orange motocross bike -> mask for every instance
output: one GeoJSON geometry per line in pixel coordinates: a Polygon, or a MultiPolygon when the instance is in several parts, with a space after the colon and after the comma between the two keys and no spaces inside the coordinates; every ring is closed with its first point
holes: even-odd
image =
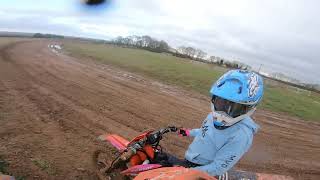
{"type": "Polygon", "coordinates": [[[179,129],[175,127],[168,127],[166,128],[162,128],[158,130],[151,130],[143,133],[129,141],[118,135],[114,134],[107,134],[99,136],[98,141],[102,143],[100,148],[94,152],[93,158],[98,177],[102,180],[111,179],[120,179],[149,180],[153,179],[158,180],[172,179],[175,180],[192,179],[197,180],[201,179],[216,180],[240,179],[255,180],[269,179],[274,180],[288,180],[292,178],[286,176],[269,174],[256,173],[236,170],[232,170],[221,176],[213,177],[204,172],[180,166],[171,166],[158,160],[163,153],[160,144],[164,134],[171,132],[175,132],[179,129]]]}

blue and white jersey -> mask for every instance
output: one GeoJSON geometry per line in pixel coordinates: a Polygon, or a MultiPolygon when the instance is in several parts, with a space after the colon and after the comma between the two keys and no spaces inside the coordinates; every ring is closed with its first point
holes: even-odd
{"type": "Polygon", "coordinates": [[[253,136],[257,131],[259,127],[250,117],[246,118],[228,128],[224,129],[219,129],[215,128],[214,123],[214,119],[210,113],[204,121],[200,129],[194,129],[190,131],[190,136],[194,136],[194,141],[190,144],[188,149],[185,154],[185,157],[188,161],[202,165],[194,168],[205,172],[213,176],[222,175],[234,166],[240,159],[249,149],[252,143],[253,136]]]}

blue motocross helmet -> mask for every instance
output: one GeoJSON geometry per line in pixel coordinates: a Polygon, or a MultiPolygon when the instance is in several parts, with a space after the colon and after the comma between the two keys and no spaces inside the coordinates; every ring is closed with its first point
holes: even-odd
{"type": "Polygon", "coordinates": [[[247,71],[243,70],[231,70],[226,73],[217,81],[211,86],[210,93],[212,97],[212,101],[211,106],[213,117],[216,118],[215,125],[220,126],[230,126],[251,115],[252,115],[262,98],[264,89],[263,81],[262,77],[254,72],[247,71]]]}

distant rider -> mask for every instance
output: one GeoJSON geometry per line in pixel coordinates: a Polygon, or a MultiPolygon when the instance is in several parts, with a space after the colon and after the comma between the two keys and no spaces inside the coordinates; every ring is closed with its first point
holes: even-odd
{"type": "Polygon", "coordinates": [[[250,117],[254,112],[257,106],[261,100],[263,95],[263,79],[257,73],[241,70],[231,70],[223,75],[210,89],[211,99],[211,111],[203,122],[201,128],[189,130],[190,129],[179,129],[178,133],[183,136],[190,136],[195,138],[189,146],[185,154],[185,160],[180,160],[171,155],[167,155],[166,160],[173,165],[180,165],[203,171],[213,176],[217,176],[222,175],[232,168],[249,149],[252,143],[254,134],[256,133],[259,127],[250,117]]]}

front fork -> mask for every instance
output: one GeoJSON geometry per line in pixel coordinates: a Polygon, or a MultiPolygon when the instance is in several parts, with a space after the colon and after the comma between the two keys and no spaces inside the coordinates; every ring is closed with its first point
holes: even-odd
{"type": "Polygon", "coordinates": [[[131,148],[126,151],[125,151],[122,153],[112,162],[110,167],[106,167],[100,170],[105,173],[109,173],[113,171],[115,169],[117,169],[126,164],[126,163],[132,156],[136,154],[136,150],[132,148],[131,148]]]}

